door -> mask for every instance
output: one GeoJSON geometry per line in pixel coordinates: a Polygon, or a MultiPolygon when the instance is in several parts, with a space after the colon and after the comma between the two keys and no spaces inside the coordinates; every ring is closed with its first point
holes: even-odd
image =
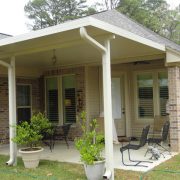
{"type": "Polygon", "coordinates": [[[112,113],[116,129],[117,132],[117,136],[126,136],[126,131],[125,114],[125,105],[124,100],[125,102],[124,93],[124,76],[122,76],[118,77],[112,78],[112,113]]]}

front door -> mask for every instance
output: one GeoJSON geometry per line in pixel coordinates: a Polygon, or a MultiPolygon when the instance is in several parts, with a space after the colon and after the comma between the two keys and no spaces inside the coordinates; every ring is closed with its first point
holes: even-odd
{"type": "Polygon", "coordinates": [[[124,93],[124,77],[123,75],[119,77],[116,77],[112,78],[112,112],[115,125],[117,133],[117,136],[126,136],[126,131],[125,114],[125,105],[124,100],[125,102],[124,93]]]}

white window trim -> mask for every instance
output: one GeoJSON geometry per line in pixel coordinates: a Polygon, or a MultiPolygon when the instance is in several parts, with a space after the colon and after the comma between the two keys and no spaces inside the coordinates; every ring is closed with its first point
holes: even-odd
{"type": "Polygon", "coordinates": [[[28,83],[17,83],[16,86],[29,86],[30,88],[30,106],[18,106],[18,103],[16,109],[19,110],[17,109],[24,108],[30,108],[31,118],[33,114],[32,111],[32,84],[28,83]]]}
{"type": "Polygon", "coordinates": [[[163,69],[151,69],[153,70],[148,70],[140,71],[142,70],[134,71],[133,74],[134,90],[134,97],[135,117],[135,122],[138,123],[152,123],[154,119],[154,117],[150,118],[139,118],[138,115],[138,104],[137,83],[137,75],[142,74],[152,74],[153,82],[153,106],[154,116],[156,115],[160,115],[160,103],[159,90],[158,73],[163,72],[167,72],[167,70],[163,69]]]}
{"type": "MultiPolygon", "coordinates": [[[[52,124],[63,125],[65,123],[64,120],[64,114],[63,101],[62,82],[62,78],[66,76],[75,76],[76,78],[76,74],[66,74],[62,75],[58,75],[46,76],[44,79],[45,95],[45,108],[44,106],[45,110],[47,116],[47,99],[46,95],[47,93],[46,84],[46,80],[49,78],[57,78],[58,92],[58,99],[59,105],[58,110],[59,118],[58,123],[53,122],[55,123],[52,124]]],[[[77,124],[77,118],[75,123],[73,123],[73,126],[77,124]]],[[[77,115],[77,112],[76,113],[77,115]]]]}

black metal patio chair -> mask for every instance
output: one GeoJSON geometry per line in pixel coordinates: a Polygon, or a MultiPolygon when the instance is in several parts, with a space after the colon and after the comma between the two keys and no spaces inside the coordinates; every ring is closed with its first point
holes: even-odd
{"type": "MultiPolygon", "coordinates": [[[[162,130],[162,134],[160,138],[150,138],[147,140],[148,144],[149,145],[153,145],[155,147],[159,146],[160,147],[165,151],[163,152],[169,152],[169,154],[171,154],[169,150],[162,145],[161,144],[162,142],[166,142],[168,139],[168,135],[170,126],[170,122],[167,120],[164,124],[162,130]]],[[[145,155],[146,155],[148,151],[147,151],[145,155]]],[[[164,156],[162,152],[161,154],[164,156]]]]}
{"type": "Polygon", "coordinates": [[[69,149],[68,137],[68,133],[69,135],[70,128],[72,124],[68,123],[70,124],[65,124],[61,126],[55,126],[54,130],[53,139],[53,148],[55,144],[56,139],[57,140],[65,140],[67,146],[69,149]]]}
{"type": "Polygon", "coordinates": [[[42,136],[44,136],[42,138],[42,142],[50,148],[51,152],[52,152],[54,142],[53,137],[54,131],[54,127],[52,126],[50,130],[50,132],[47,132],[45,128],[42,132],[42,136]]]}
{"type": "Polygon", "coordinates": [[[134,166],[147,167],[149,166],[139,164],[142,163],[153,163],[149,161],[133,160],[131,159],[130,154],[130,150],[138,150],[146,144],[147,140],[148,132],[149,134],[150,125],[149,125],[143,128],[139,143],[140,144],[132,144],[129,142],[130,143],[126,145],[121,147],[120,150],[120,151],[122,155],[122,161],[123,165],[128,166],[134,166]],[[134,163],[136,164],[128,164],[124,163],[124,157],[123,152],[125,151],[128,150],[128,154],[129,160],[130,161],[134,163]]]}

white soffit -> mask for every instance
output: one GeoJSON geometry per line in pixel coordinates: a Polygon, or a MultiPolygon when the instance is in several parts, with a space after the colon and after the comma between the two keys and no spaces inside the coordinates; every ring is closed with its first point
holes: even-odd
{"type": "Polygon", "coordinates": [[[91,21],[91,25],[98,28],[102,29],[106,31],[108,31],[112,33],[123,37],[140,43],[154,48],[159,50],[163,51],[167,50],[165,49],[165,45],[160,44],[153,41],[137,35],[128,31],[113,25],[104,22],[91,17],[90,19],[91,21]]]}

